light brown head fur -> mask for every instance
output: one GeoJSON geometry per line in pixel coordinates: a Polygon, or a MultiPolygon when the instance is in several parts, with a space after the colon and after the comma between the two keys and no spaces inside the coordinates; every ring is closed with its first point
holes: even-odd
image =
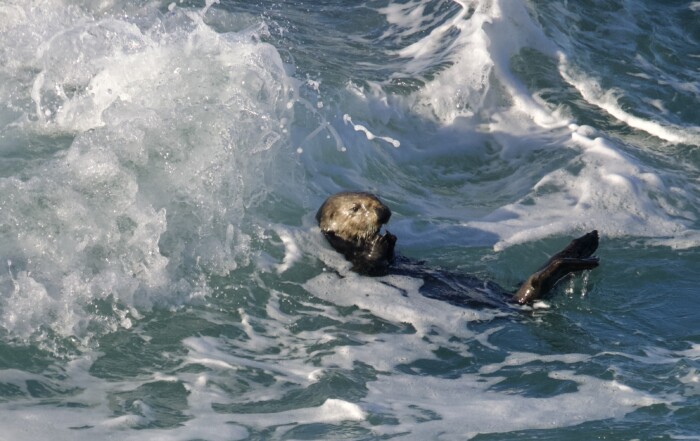
{"type": "Polygon", "coordinates": [[[378,234],[382,225],[388,222],[391,215],[391,210],[372,194],[363,192],[341,192],[329,197],[318,210],[316,217],[323,234],[333,234],[338,238],[348,242],[360,243],[375,238],[378,234]]]}

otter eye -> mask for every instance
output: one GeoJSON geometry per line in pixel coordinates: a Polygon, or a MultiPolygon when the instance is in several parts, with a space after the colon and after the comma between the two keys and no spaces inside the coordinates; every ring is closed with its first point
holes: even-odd
{"type": "Polygon", "coordinates": [[[351,209],[353,213],[355,213],[360,209],[360,205],[358,204],[354,204],[351,209]]]}

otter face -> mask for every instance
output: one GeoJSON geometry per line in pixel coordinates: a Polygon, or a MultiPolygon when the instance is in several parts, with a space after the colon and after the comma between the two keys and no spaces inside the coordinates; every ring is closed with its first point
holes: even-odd
{"type": "Polygon", "coordinates": [[[361,242],[369,240],[378,234],[382,225],[388,222],[392,212],[377,197],[369,193],[355,192],[344,192],[330,196],[319,209],[316,215],[319,226],[324,233],[332,233],[337,237],[349,242],[361,242]]]}
{"type": "Polygon", "coordinates": [[[379,234],[382,225],[389,221],[391,214],[391,210],[375,196],[369,193],[359,192],[342,192],[329,197],[318,210],[316,217],[320,228],[331,245],[353,263],[353,269],[358,272],[373,275],[384,273],[393,259],[394,249],[396,238],[388,232],[383,236],[379,234]]]}

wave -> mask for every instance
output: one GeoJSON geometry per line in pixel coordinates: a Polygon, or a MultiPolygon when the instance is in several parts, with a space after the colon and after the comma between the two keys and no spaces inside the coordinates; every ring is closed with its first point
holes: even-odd
{"type": "Polygon", "coordinates": [[[235,32],[217,33],[202,19],[206,10],[175,9],[164,14],[152,5],[125,11],[97,11],[56,3],[3,5],[3,15],[15,19],[3,27],[4,58],[13,60],[3,74],[15,77],[1,92],[15,118],[3,131],[18,141],[41,137],[60,147],[43,149],[26,142],[13,153],[14,169],[0,180],[0,191],[7,196],[1,213],[3,257],[9,266],[0,279],[3,293],[1,324],[15,335],[28,339],[45,327],[60,335],[87,336],[130,324],[128,317],[138,317],[138,310],[160,304],[171,307],[206,296],[209,288],[201,279],[201,271],[220,275],[249,264],[256,207],[263,205],[271,193],[284,194],[290,172],[273,168],[294,155],[285,153],[281,142],[292,118],[295,84],[287,75],[276,48],[259,40],[266,30],[262,22],[235,32]],[[84,311],[102,300],[114,305],[103,314],[89,315],[84,311]]]}
{"type": "MultiPolygon", "coordinates": [[[[307,255],[323,254],[322,245],[298,243],[292,228],[314,229],[311,214],[327,195],[338,190],[359,189],[377,192],[393,207],[392,227],[405,251],[437,256],[450,246],[504,248],[534,240],[597,227],[605,237],[645,237],[650,243],[686,248],[698,245],[696,191],[691,178],[679,177],[648,164],[629,147],[627,139],[577,121],[576,99],[614,111],[619,107],[565,51],[572,49],[548,35],[537,16],[541,11],[524,2],[491,0],[415,1],[357,9],[356,33],[332,40],[338,59],[329,59],[326,73],[311,74],[317,65],[289,64],[303,58],[284,45],[290,29],[295,32],[293,41],[309,41],[300,51],[320,51],[323,41],[303,33],[336,24],[332,12],[313,23],[280,22],[238,5],[206,3],[203,9],[152,4],[99,5],[90,3],[37,2],[1,4],[0,121],[2,125],[0,189],[7,196],[0,214],[0,238],[6,270],[0,277],[3,295],[0,325],[19,339],[43,338],[43,331],[89,343],[92,336],[130,325],[154,306],[170,308],[207,301],[213,293],[208,278],[239,272],[238,277],[254,279],[259,271],[289,272],[307,255]],[[358,44],[379,43],[372,62],[353,68],[358,44]],[[536,75],[513,68],[516,60],[524,60],[528,69],[540,69],[536,75]],[[532,82],[541,72],[552,81],[544,87],[532,82]],[[549,99],[570,94],[574,99],[549,99]]],[[[668,139],[695,142],[694,130],[645,120],[624,111],[620,119],[668,139]]],[[[308,14],[291,14],[287,20],[309,20],[308,14]]]]}

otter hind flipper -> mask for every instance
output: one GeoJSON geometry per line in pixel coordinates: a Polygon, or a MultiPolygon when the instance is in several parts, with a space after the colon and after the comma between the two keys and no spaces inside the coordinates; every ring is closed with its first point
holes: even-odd
{"type": "Polygon", "coordinates": [[[598,230],[594,230],[574,240],[562,250],[553,256],[536,272],[529,277],[521,286],[513,298],[514,301],[520,304],[524,304],[537,299],[548,293],[562,278],[571,273],[592,269],[599,265],[599,259],[591,256],[597,249],[599,242],[598,230]]]}
{"type": "Polygon", "coordinates": [[[550,264],[554,260],[560,258],[570,258],[585,259],[591,257],[598,247],[599,243],[599,235],[597,230],[594,230],[580,237],[573,240],[562,250],[554,255],[545,265],[545,267],[550,264]]]}

